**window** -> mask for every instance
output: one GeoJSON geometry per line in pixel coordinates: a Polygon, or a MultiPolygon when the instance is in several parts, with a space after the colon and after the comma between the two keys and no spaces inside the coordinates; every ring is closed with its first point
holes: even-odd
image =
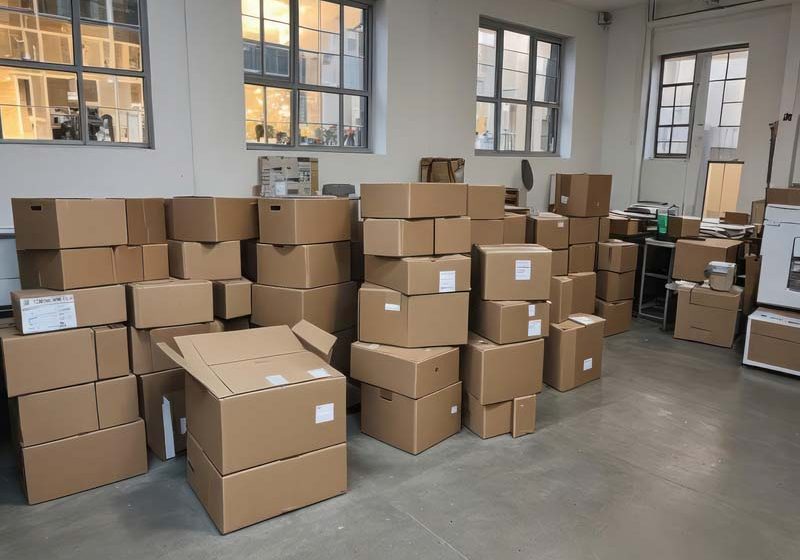
{"type": "Polygon", "coordinates": [[[371,13],[370,4],[346,0],[241,0],[244,73],[245,120],[245,138],[250,147],[333,149],[355,151],[368,149],[367,115],[370,91],[369,68],[369,24],[371,13]]]}
{"type": "Polygon", "coordinates": [[[28,141],[42,143],[114,144],[149,146],[152,135],[147,98],[149,83],[145,47],[145,0],[0,0],[0,138],[4,141],[28,141]]]}
{"type": "Polygon", "coordinates": [[[475,143],[475,152],[528,153],[553,154],[557,151],[557,135],[560,106],[561,53],[562,41],[535,31],[509,26],[482,19],[478,34],[477,88],[475,143]]]}
{"type": "Polygon", "coordinates": [[[737,148],[746,81],[746,76],[748,57],[748,49],[727,52],[715,53],[711,55],[707,105],[706,110],[704,128],[710,134],[711,148],[726,148],[733,149],[737,148]]]}
{"type": "Polygon", "coordinates": [[[656,152],[656,157],[684,157],[688,154],[689,138],[689,133],[692,117],[692,106],[695,77],[696,55],[665,57],[662,61],[662,70],[658,109],[656,152]]]}

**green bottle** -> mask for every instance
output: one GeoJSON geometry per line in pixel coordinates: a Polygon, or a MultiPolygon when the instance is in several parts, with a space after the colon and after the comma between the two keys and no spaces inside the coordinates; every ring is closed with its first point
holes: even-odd
{"type": "Polygon", "coordinates": [[[657,224],[658,232],[659,236],[666,236],[668,227],[668,214],[666,210],[659,209],[657,212],[657,224]]]}

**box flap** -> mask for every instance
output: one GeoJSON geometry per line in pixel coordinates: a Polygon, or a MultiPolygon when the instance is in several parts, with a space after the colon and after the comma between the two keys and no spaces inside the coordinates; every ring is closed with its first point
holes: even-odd
{"type": "Polygon", "coordinates": [[[731,292],[716,291],[706,287],[698,286],[691,289],[690,298],[690,303],[696,305],[721,309],[738,310],[741,298],[741,288],[734,286],[731,292]]]}
{"type": "Polygon", "coordinates": [[[315,354],[328,363],[330,363],[333,348],[337,341],[337,337],[321,329],[315,325],[305,320],[302,320],[292,327],[292,331],[299,339],[304,348],[315,354]]]}
{"type": "Polygon", "coordinates": [[[485,254],[516,253],[539,253],[550,252],[551,250],[540,245],[534,244],[506,244],[502,245],[478,245],[477,250],[485,254]]]}
{"type": "Polygon", "coordinates": [[[405,348],[357,341],[352,343],[355,346],[361,347],[367,350],[400,359],[405,361],[419,364],[452,351],[455,347],[450,346],[440,347],[410,348],[405,348]]]}
{"type": "Polygon", "coordinates": [[[570,314],[568,321],[585,327],[591,325],[605,322],[605,319],[597,316],[583,313],[578,313],[576,314],[570,314]]]}
{"type": "Polygon", "coordinates": [[[176,343],[186,359],[185,347],[191,346],[198,357],[206,364],[211,366],[240,361],[269,357],[303,351],[303,347],[300,341],[288,326],[283,325],[263,328],[185,336],[176,338],[176,343]]]}

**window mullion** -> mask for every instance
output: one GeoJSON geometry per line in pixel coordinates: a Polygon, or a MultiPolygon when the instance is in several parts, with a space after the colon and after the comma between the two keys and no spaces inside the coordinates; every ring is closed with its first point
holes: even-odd
{"type": "Polygon", "coordinates": [[[531,33],[529,36],[529,59],[527,104],[526,112],[525,151],[532,152],[532,126],[533,108],[532,103],[534,99],[535,81],[535,73],[536,67],[535,63],[537,48],[537,40],[531,33]]]}
{"type": "Polygon", "coordinates": [[[80,0],[72,0],[71,4],[72,14],[73,61],[75,65],[77,83],[78,103],[78,107],[81,135],[81,141],[86,146],[89,142],[89,125],[88,127],[89,113],[87,102],[86,103],[83,75],[83,57],[81,37],[80,18],[80,0]]]}
{"type": "Polygon", "coordinates": [[[493,144],[495,152],[500,149],[501,126],[502,112],[502,83],[503,63],[504,35],[503,30],[498,28],[496,31],[496,59],[495,88],[494,95],[495,99],[494,108],[495,113],[494,124],[493,144]]]}

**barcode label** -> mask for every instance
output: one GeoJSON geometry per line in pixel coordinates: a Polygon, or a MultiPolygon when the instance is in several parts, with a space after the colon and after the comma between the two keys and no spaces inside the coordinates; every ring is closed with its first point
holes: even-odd
{"type": "Polygon", "coordinates": [[[77,327],[77,322],[74,295],[70,294],[30,298],[21,298],[20,303],[20,328],[24,334],[47,332],[75,328],[77,327]]]}

